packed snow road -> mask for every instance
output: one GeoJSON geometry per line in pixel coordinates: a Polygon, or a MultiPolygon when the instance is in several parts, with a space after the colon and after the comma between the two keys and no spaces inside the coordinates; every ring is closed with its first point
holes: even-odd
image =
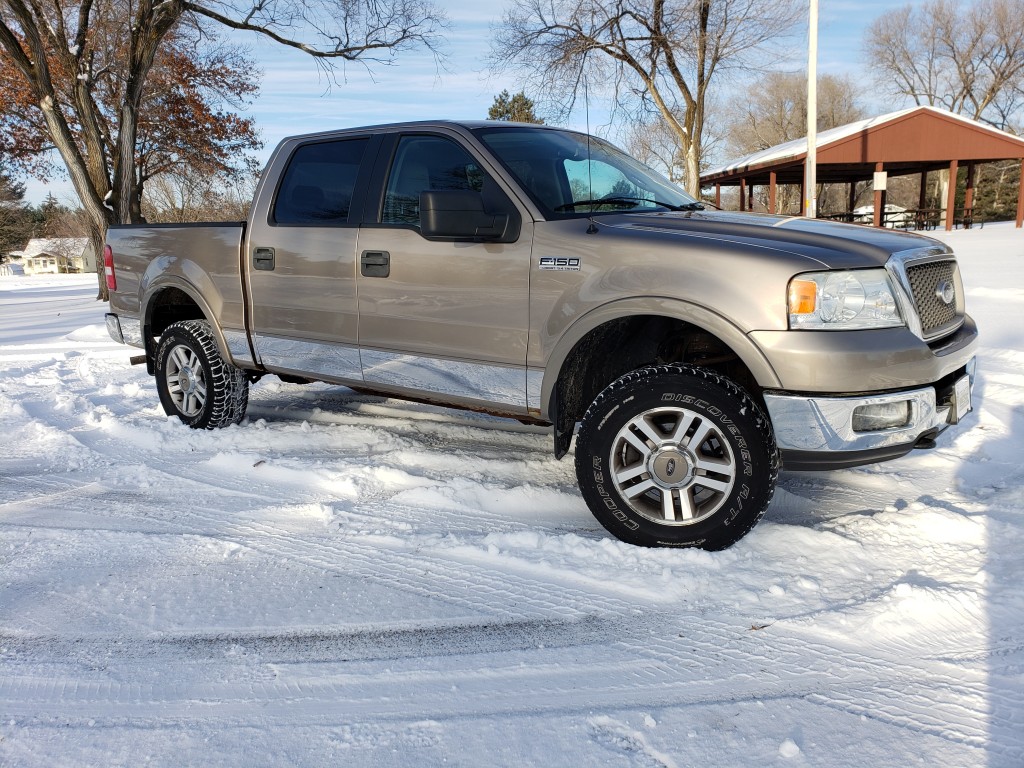
{"type": "Polygon", "coordinates": [[[726,552],[642,550],[611,539],[591,517],[575,488],[572,462],[552,459],[548,432],[483,416],[364,396],[340,387],[286,385],[270,376],[254,388],[247,421],[227,430],[197,433],[164,416],[145,368],[128,365],[132,350],[109,341],[91,277],[0,279],[0,765],[614,765],[1024,765],[1024,469],[1024,236],[1011,228],[992,226],[948,236],[961,257],[969,304],[983,331],[976,409],[959,432],[942,435],[938,448],[886,464],[826,474],[787,473],[763,523],[726,552]]]}

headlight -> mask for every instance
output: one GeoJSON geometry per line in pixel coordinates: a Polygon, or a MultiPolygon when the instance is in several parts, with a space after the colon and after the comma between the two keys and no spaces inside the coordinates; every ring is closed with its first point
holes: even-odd
{"type": "Polygon", "coordinates": [[[885,269],[869,269],[865,270],[804,273],[792,279],[789,286],[788,301],[789,324],[791,329],[809,329],[842,330],[894,327],[904,325],[885,269]]]}

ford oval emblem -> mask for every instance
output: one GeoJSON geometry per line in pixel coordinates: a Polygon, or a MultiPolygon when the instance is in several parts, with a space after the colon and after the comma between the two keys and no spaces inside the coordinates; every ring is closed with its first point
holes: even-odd
{"type": "Polygon", "coordinates": [[[951,305],[955,298],[955,290],[951,281],[946,280],[939,282],[936,288],[936,295],[943,304],[947,305],[951,305]]]}

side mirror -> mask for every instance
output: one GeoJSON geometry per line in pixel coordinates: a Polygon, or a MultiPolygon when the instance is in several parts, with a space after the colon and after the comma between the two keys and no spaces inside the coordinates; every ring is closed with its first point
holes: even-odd
{"type": "Polygon", "coordinates": [[[471,190],[434,190],[420,192],[420,231],[422,236],[428,239],[445,240],[461,240],[481,242],[514,242],[518,236],[518,226],[511,226],[514,218],[507,213],[486,213],[482,194],[471,190]]]}

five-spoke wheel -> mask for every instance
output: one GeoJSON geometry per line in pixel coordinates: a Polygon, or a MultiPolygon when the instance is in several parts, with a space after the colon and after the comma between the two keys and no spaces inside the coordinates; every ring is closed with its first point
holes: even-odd
{"type": "Polygon", "coordinates": [[[603,390],[586,413],[576,442],[576,470],[581,491],[598,521],[623,541],[648,546],[698,546],[709,550],[727,547],[747,533],[762,516],[772,497],[780,464],[770,422],[752,398],[730,379],[707,369],[675,364],[647,367],[626,374],[603,390]]]}
{"type": "Polygon", "coordinates": [[[677,525],[687,525],[701,521],[718,511],[728,498],[736,478],[736,461],[728,441],[718,426],[708,418],[685,408],[669,407],[653,409],[635,416],[620,429],[613,442],[609,465],[615,487],[636,512],[654,521],[677,525]]]}

